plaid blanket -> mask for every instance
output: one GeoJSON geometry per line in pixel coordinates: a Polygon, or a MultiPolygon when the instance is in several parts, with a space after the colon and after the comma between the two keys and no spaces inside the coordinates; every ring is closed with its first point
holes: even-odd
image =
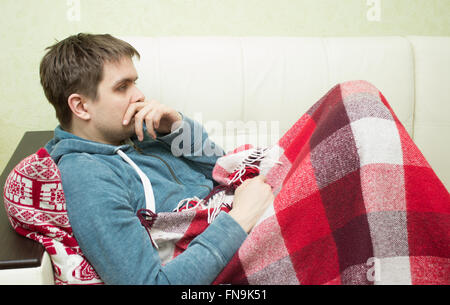
{"type": "MultiPolygon", "coordinates": [[[[274,146],[267,148],[255,148],[250,145],[243,146],[219,159],[213,171],[213,178],[220,183],[206,198],[185,198],[175,211],[155,214],[147,209],[138,210],[137,216],[149,233],[164,265],[188,248],[189,243],[207,227],[222,210],[228,211],[232,207],[233,191],[246,179],[264,173],[276,196],[274,203],[266,212],[229,263],[215,280],[213,284],[380,284],[389,283],[422,284],[450,284],[450,195],[411,139],[382,94],[372,85],[363,81],[354,81],[337,85],[309,109],[274,146]]],[[[12,227],[20,234],[43,244],[52,260],[56,284],[99,284],[103,282],[85,257],[73,235],[66,208],[59,170],[45,149],[41,149],[17,165],[7,178],[4,189],[4,202],[12,227]]]]}
{"type": "MultiPolygon", "coordinates": [[[[260,168],[276,195],[273,206],[253,230],[228,265],[216,279],[214,283],[256,284],[450,284],[450,196],[445,187],[435,174],[398,119],[383,95],[370,83],[363,81],[352,81],[337,85],[309,109],[271,149],[265,151],[265,155],[282,163],[260,168]]],[[[217,180],[225,184],[229,181],[229,173],[234,171],[234,153],[218,160],[214,173],[217,180]]]]}

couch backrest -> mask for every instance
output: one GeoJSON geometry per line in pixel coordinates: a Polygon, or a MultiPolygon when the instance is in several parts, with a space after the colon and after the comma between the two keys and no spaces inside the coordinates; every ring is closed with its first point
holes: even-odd
{"type": "Polygon", "coordinates": [[[344,81],[362,79],[373,83],[383,93],[406,128],[444,183],[450,186],[450,162],[446,157],[450,152],[450,121],[448,117],[450,113],[450,37],[364,37],[352,38],[278,37],[126,37],[125,39],[135,46],[141,54],[141,60],[136,63],[140,77],[138,84],[148,98],[156,99],[171,106],[204,124],[214,139],[228,151],[241,144],[248,142],[259,145],[273,143],[317,100],[336,84],[344,81]]]}
{"type": "Polygon", "coordinates": [[[449,191],[450,185],[450,37],[408,37],[411,43],[414,55],[415,85],[414,140],[441,179],[449,191]]]}

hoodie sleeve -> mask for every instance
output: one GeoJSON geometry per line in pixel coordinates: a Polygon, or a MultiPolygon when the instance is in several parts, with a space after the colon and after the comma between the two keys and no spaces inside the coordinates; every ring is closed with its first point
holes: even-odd
{"type": "Polygon", "coordinates": [[[152,245],[145,229],[140,223],[130,203],[133,195],[127,186],[126,177],[120,176],[104,163],[93,158],[86,154],[64,156],[59,163],[66,200],[69,219],[75,236],[85,256],[105,283],[110,284],[210,284],[217,276],[241,245],[247,235],[237,223],[227,214],[222,212],[207,229],[193,240],[187,250],[165,265],[162,265],[157,251],[152,245]]]}
{"type": "Polygon", "coordinates": [[[163,136],[159,136],[158,139],[168,145],[173,155],[177,157],[183,157],[192,162],[194,166],[209,178],[212,179],[212,171],[218,158],[224,155],[224,152],[222,148],[212,141],[208,134],[201,124],[187,117],[182,114],[183,119],[180,126],[174,130],[169,134],[163,136]]]}

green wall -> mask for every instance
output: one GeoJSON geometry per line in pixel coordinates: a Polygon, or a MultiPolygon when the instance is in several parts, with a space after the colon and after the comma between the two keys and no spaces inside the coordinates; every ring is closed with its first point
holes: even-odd
{"type": "Polygon", "coordinates": [[[72,34],[80,32],[103,33],[107,32],[119,36],[315,36],[346,36],[419,35],[450,36],[450,0],[0,0],[0,40],[1,44],[0,59],[1,68],[0,81],[0,170],[4,168],[24,132],[28,130],[50,130],[56,126],[53,109],[46,101],[40,86],[38,68],[45,47],[72,34]]]}

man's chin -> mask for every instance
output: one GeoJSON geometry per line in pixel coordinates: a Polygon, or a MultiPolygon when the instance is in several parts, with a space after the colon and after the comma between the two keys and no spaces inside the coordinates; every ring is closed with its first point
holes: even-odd
{"type": "Polygon", "coordinates": [[[108,135],[108,139],[109,137],[112,141],[113,142],[118,143],[122,143],[134,135],[135,135],[134,128],[134,126],[131,126],[131,128],[128,126],[124,126],[120,129],[115,131],[109,130],[108,135]]]}
{"type": "Polygon", "coordinates": [[[125,140],[133,136],[135,136],[135,132],[134,125],[130,125],[132,126],[126,126],[128,127],[124,129],[123,134],[124,140],[125,140]]]}

